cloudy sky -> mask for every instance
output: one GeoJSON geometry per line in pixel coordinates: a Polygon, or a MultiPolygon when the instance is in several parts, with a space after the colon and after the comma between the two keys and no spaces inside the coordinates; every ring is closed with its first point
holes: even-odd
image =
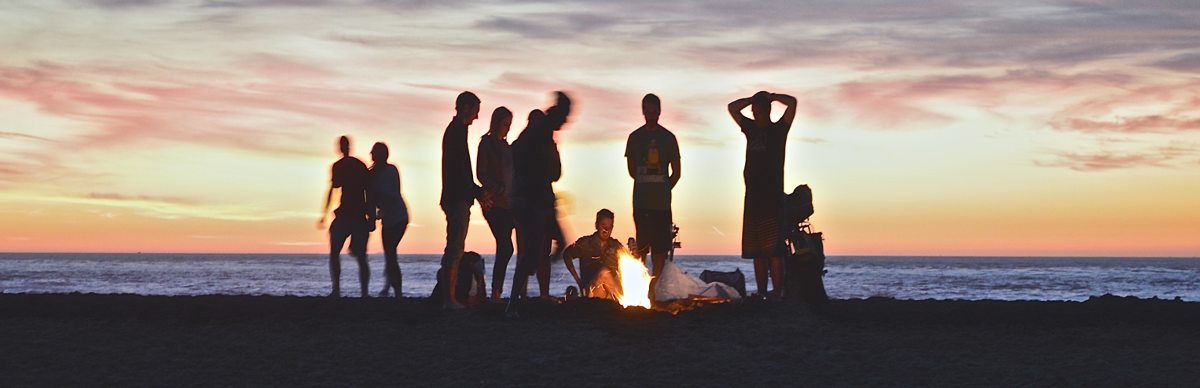
{"type": "MultiPolygon", "coordinates": [[[[565,175],[555,188],[567,198],[564,221],[572,237],[590,233],[593,212],[605,206],[618,214],[616,237],[632,236],[631,189],[622,157],[626,136],[641,124],[640,97],[651,92],[663,98],[663,124],[679,137],[683,167],[673,206],[686,255],[739,253],[745,141],[725,110],[726,103],[762,89],[795,95],[801,105],[789,139],[785,187],[809,183],[817,199],[813,224],[826,235],[829,254],[1200,256],[1200,4],[1193,1],[872,1],[659,2],[655,1],[263,1],[52,0],[0,2],[0,251],[323,252],[325,235],[316,225],[340,134],[353,138],[353,153],[364,160],[373,141],[388,143],[414,220],[400,248],[405,253],[438,253],[444,241],[444,218],[438,206],[439,142],[458,92],[470,89],[483,99],[482,120],[470,129],[472,154],[492,109],[503,105],[523,115],[551,103],[550,92],[564,89],[577,100],[577,112],[559,137],[565,175]]],[[[476,207],[467,249],[490,253],[495,246],[476,207]]]]}

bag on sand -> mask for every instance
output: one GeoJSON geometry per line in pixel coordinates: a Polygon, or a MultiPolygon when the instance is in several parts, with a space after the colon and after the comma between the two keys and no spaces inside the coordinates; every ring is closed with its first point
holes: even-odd
{"type": "MultiPolygon", "coordinates": [[[[459,303],[466,305],[474,305],[483,301],[487,296],[486,287],[484,279],[485,265],[483,258],[477,252],[469,251],[464,253],[459,263],[456,288],[456,297],[459,303]]],[[[432,302],[443,302],[445,295],[445,275],[440,268],[437,274],[437,282],[429,299],[432,302]]]]}
{"type": "Polygon", "coordinates": [[[739,268],[732,272],[726,272],[706,270],[702,271],[699,277],[703,282],[710,283],[717,282],[725,284],[732,287],[744,298],[746,296],[745,277],[739,268]]]}
{"type": "Polygon", "coordinates": [[[828,301],[828,297],[825,291],[822,278],[826,272],[824,268],[825,258],[823,251],[823,238],[822,233],[799,232],[793,235],[799,235],[796,245],[799,252],[788,256],[785,260],[785,291],[788,299],[797,299],[812,305],[825,305],[828,301]]]}

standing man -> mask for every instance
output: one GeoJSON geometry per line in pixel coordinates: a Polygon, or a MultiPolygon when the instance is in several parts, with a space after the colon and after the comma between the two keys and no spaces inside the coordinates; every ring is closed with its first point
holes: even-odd
{"type": "Polygon", "coordinates": [[[552,184],[561,177],[561,162],[554,138],[554,132],[559,130],[566,122],[571,110],[571,100],[562,92],[558,92],[555,106],[548,109],[544,117],[531,122],[512,144],[514,167],[514,190],[511,198],[517,231],[517,243],[518,258],[506,313],[507,317],[516,317],[519,300],[529,278],[537,269],[544,254],[542,248],[547,232],[555,220],[555,197],[552,184]]]}
{"type": "Polygon", "coordinates": [[[350,239],[350,253],[358,261],[361,292],[362,297],[367,298],[370,273],[366,250],[369,233],[375,229],[375,217],[374,206],[367,203],[367,191],[369,175],[366,165],[357,158],[349,156],[350,143],[346,135],[339,138],[339,146],[342,158],[332,165],[331,183],[318,225],[323,228],[329,209],[334,188],[340,188],[340,205],[334,212],[335,218],[329,227],[330,245],[329,267],[332,285],[331,297],[340,297],[340,252],[344,246],[346,239],[350,239]]]}
{"type": "Polygon", "coordinates": [[[464,251],[472,203],[477,199],[483,209],[490,209],[492,204],[489,193],[485,192],[475,182],[467,141],[468,126],[477,119],[480,108],[480,101],[476,95],[470,92],[464,91],[456,98],[456,114],[447,127],[443,139],[441,168],[442,188],[440,204],[446,216],[447,224],[446,246],[441,261],[441,275],[445,285],[444,307],[451,309],[460,309],[464,307],[456,298],[458,267],[464,251]]]}
{"type": "Polygon", "coordinates": [[[635,255],[640,258],[649,253],[652,259],[652,266],[650,292],[652,298],[668,252],[672,247],[672,230],[671,191],[680,179],[681,167],[679,148],[675,135],[657,123],[661,112],[661,101],[655,94],[647,94],[642,101],[642,108],[645,124],[629,134],[625,153],[629,175],[635,180],[633,194],[633,207],[637,246],[635,255]]]}
{"type": "Polygon", "coordinates": [[[775,288],[771,295],[778,298],[783,296],[782,270],[781,257],[786,253],[784,215],[786,197],[783,190],[784,166],[787,136],[796,113],[797,100],[792,96],[761,91],[751,97],[735,100],[728,105],[729,112],[747,139],[746,158],[744,172],[745,193],[742,238],[742,257],[754,260],[755,272],[759,295],[766,295],[768,275],[775,288]],[[779,121],[771,122],[771,104],[776,101],[785,105],[786,109],[779,121]],[[746,106],[751,106],[753,119],[745,117],[741,112],[746,106]]]}

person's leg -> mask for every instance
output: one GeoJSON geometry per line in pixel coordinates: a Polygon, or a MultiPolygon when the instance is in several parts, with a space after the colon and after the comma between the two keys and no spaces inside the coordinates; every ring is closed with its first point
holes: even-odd
{"type": "Polygon", "coordinates": [[[465,246],[465,241],[469,224],[470,213],[469,211],[471,203],[463,200],[441,205],[447,219],[447,242],[441,262],[441,267],[445,275],[446,293],[443,306],[456,309],[465,307],[457,299],[457,281],[458,269],[465,246]]]}
{"type": "Polygon", "coordinates": [[[330,245],[329,271],[331,276],[332,290],[329,296],[336,297],[340,297],[340,252],[345,245],[345,241],[350,235],[349,230],[346,226],[344,220],[339,221],[336,217],[329,227],[330,245]]]}
{"type": "Polygon", "coordinates": [[[462,256],[464,252],[466,235],[469,227],[471,201],[459,201],[442,206],[447,218],[447,246],[441,262],[447,287],[444,296],[445,306],[451,308],[458,308],[465,307],[457,300],[458,282],[458,276],[462,256]]]}
{"type": "Polygon", "coordinates": [[[639,260],[644,260],[649,253],[650,247],[649,241],[651,241],[650,234],[650,228],[648,214],[644,209],[640,209],[634,208],[633,213],[635,232],[635,237],[638,249],[630,253],[639,260]]]}
{"type": "Polygon", "coordinates": [[[543,239],[538,252],[538,266],[536,272],[537,278],[539,285],[539,296],[544,299],[549,298],[550,284],[550,274],[551,270],[550,261],[551,246],[553,239],[550,230],[554,228],[547,221],[547,233],[543,239]]]}
{"type": "Polygon", "coordinates": [[[368,221],[359,221],[350,237],[350,250],[353,257],[354,255],[359,267],[359,273],[361,297],[365,298],[369,297],[369,291],[370,271],[367,252],[367,242],[370,234],[368,221]]]}
{"type": "Polygon", "coordinates": [[[767,259],[758,258],[753,259],[756,282],[759,296],[764,297],[766,296],[768,288],[768,283],[769,275],[767,259]]]}
{"type": "Polygon", "coordinates": [[[396,297],[402,297],[402,281],[401,272],[398,263],[397,247],[406,229],[407,223],[399,223],[399,224],[383,227],[381,232],[385,257],[385,282],[383,290],[380,292],[380,296],[384,297],[388,296],[390,290],[394,290],[396,297]]]}
{"type": "Polygon", "coordinates": [[[511,209],[494,208],[489,211],[484,211],[485,218],[497,243],[496,252],[493,266],[492,289],[492,300],[500,303],[507,267],[514,253],[513,239],[514,224],[511,209]]]}
{"type": "Polygon", "coordinates": [[[651,273],[652,278],[649,289],[649,297],[654,301],[654,292],[658,283],[658,278],[663,270],[668,253],[672,243],[670,238],[671,224],[671,211],[659,210],[640,210],[638,214],[643,214],[640,230],[646,230],[643,234],[646,239],[651,259],[651,273]]]}
{"type": "Polygon", "coordinates": [[[775,297],[779,298],[783,297],[786,290],[784,286],[783,279],[784,272],[783,271],[782,261],[780,257],[772,257],[769,262],[770,268],[770,277],[773,288],[773,293],[775,297]]]}
{"type": "Polygon", "coordinates": [[[510,299],[505,314],[509,316],[516,316],[516,306],[519,300],[523,295],[523,291],[527,285],[529,278],[536,270],[539,260],[540,247],[545,235],[544,217],[539,215],[547,213],[538,209],[514,208],[514,218],[516,222],[517,242],[517,262],[509,297],[510,299]]]}

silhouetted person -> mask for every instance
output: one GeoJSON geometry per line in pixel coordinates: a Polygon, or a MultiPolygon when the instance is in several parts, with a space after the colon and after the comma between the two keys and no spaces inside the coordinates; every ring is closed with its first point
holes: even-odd
{"type": "Polygon", "coordinates": [[[514,166],[514,190],[511,197],[517,230],[518,248],[518,260],[510,294],[510,300],[505,314],[511,317],[516,316],[521,291],[525,288],[529,276],[534,273],[540,262],[541,250],[549,225],[555,216],[555,199],[552,183],[561,177],[561,163],[554,138],[554,131],[559,130],[566,121],[571,109],[571,100],[563,93],[558,91],[556,105],[548,109],[545,116],[522,132],[513,144],[514,166]]]}
{"type": "Polygon", "coordinates": [[[401,182],[398,167],[388,163],[389,153],[388,147],[384,143],[378,142],[373,145],[371,153],[373,163],[369,172],[370,182],[368,193],[369,202],[377,208],[377,216],[382,226],[381,236],[385,258],[385,284],[379,295],[386,298],[389,294],[389,290],[394,290],[396,297],[402,296],[402,276],[397,257],[397,247],[405,232],[409,221],[408,209],[401,193],[401,182]]]}
{"type": "Polygon", "coordinates": [[[635,180],[633,194],[633,207],[637,246],[636,256],[642,258],[650,253],[652,265],[650,293],[652,297],[667,256],[673,245],[672,229],[673,221],[671,208],[672,196],[671,191],[680,179],[681,165],[679,147],[675,136],[658,122],[661,111],[661,101],[655,94],[647,94],[642,101],[642,108],[645,124],[631,133],[628,138],[625,153],[629,175],[635,180]]]}
{"type": "Polygon", "coordinates": [[[563,256],[564,263],[576,282],[585,297],[603,298],[613,298],[621,291],[618,272],[619,268],[619,252],[624,248],[622,244],[611,236],[613,230],[615,218],[614,214],[608,209],[602,209],[597,213],[595,224],[596,232],[590,235],[581,237],[565,249],[563,256]],[[572,261],[579,258],[579,271],[577,274],[572,261]]]}
{"type": "Polygon", "coordinates": [[[443,297],[444,307],[456,309],[465,307],[457,299],[456,294],[459,263],[464,251],[470,218],[470,207],[477,198],[483,208],[490,208],[492,204],[488,193],[475,183],[467,142],[468,126],[477,118],[480,107],[480,100],[472,92],[463,92],[456,98],[456,115],[446,128],[442,144],[442,161],[441,168],[442,188],[440,204],[446,216],[447,224],[446,246],[441,261],[441,266],[447,284],[446,293],[443,297]]]}
{"type": "MultiPolygon", "coordinates": [[[[565,247],[565,238],[560,225],[557,220],[557,208],[552,213],[551,220],[546,223],[546,235],[537,250],[538,262],[536,273],[539,285],[540,294],[541,298],[549,298],[549,292],[551,269],[551,262],[556,258],[560,258],[562,251],[565,247]],[[552,252],[552,245],[555,241],[558,245],[553,245],[554,250],[552,252]]],[[[528,123],[526,129],[536,125],[545,117],[545,113],[540,110],[536,109],[530,112],[528,116],[528,123]]],[[[554,165],[549,173],[557,179],[560,173],[561,165],[554,165]]],[[[520,292],[522,298],[527,297],[528,281],[520,292]]],[[[555,155],[552,159],[559,160],[556,148],[555,155]]]]}
{"type": "MultiPolygon", "coordinates": [[[[550,297],[551,265],[554,262],[562,259],[562,253],[566,246],[566,239],[558,219],[557,207],[555,208],[550,219],[546,224],[546,234],[543,239],[542,244],[538,253],[539,261],[536,273],[539,286],[540,298],[546,299],[550,297]]],[[[526,297],[527,293],[523,291],[521,297],[526,297]]]]}
{"type": "Polygon", "coordinates": [[[507,140],[513,118],[512,112],[504,107],[498,107],[492,113],[489,131],[480,138],[477,154],[477,177],[484,191],[490,194],[493,202],[491,207],[483,209],[483,214],[496,241],[496,250],[492,278],[492,301],[500,302],[507,267],[514,252],[513,235],[515,227],[511,206],[510,194],[513,184],[513,159],[511,147],[507,140]]]}
{"type": "Polygon", "coordinates": [[[323,226],[331,203],[333,189],[340,188],[340,205],[334,212],[335,218],[329,227],[330,245],[330,257],[329,266],[332,285],[331,297],[340,297],[340,252],[344,246],[346,239],[350,239],[350,253],[358,261],[361,292],[362,297],[367,297],[370,273],[366,250],[369,233],[375,229],[375,218],[374,207],[367,203],[367,189],[369,177],[366,165],[357,158],[349,156],[350,142],[345,135],[338,140],[342,158],[332,165],[331,183],[318,225],[323,226]]]}
{"type": "Polygon", "coordinates": [[[747,138],[746,158],[744,170],[745,193],[742,238],[742,258],[754,259],[756,279],[760,295],[766,295],[768,275],[775,288],[774,294],[782,297],[783,290],[781,257],[786,253],[784,215],[785,195],[783,189],[784,167],[787,136],[796,113],[796,99],[791,96],[760,91],[751,97],[733,101],[728,106],[729,112],[747,138]],[[785,105],[786,109],[779,121],[772,122],[770,117],[772,101],[777,101],[785,105]],[[745,117],[741,112],[746,106],[751,106],[753,119],[745,117]]]}

